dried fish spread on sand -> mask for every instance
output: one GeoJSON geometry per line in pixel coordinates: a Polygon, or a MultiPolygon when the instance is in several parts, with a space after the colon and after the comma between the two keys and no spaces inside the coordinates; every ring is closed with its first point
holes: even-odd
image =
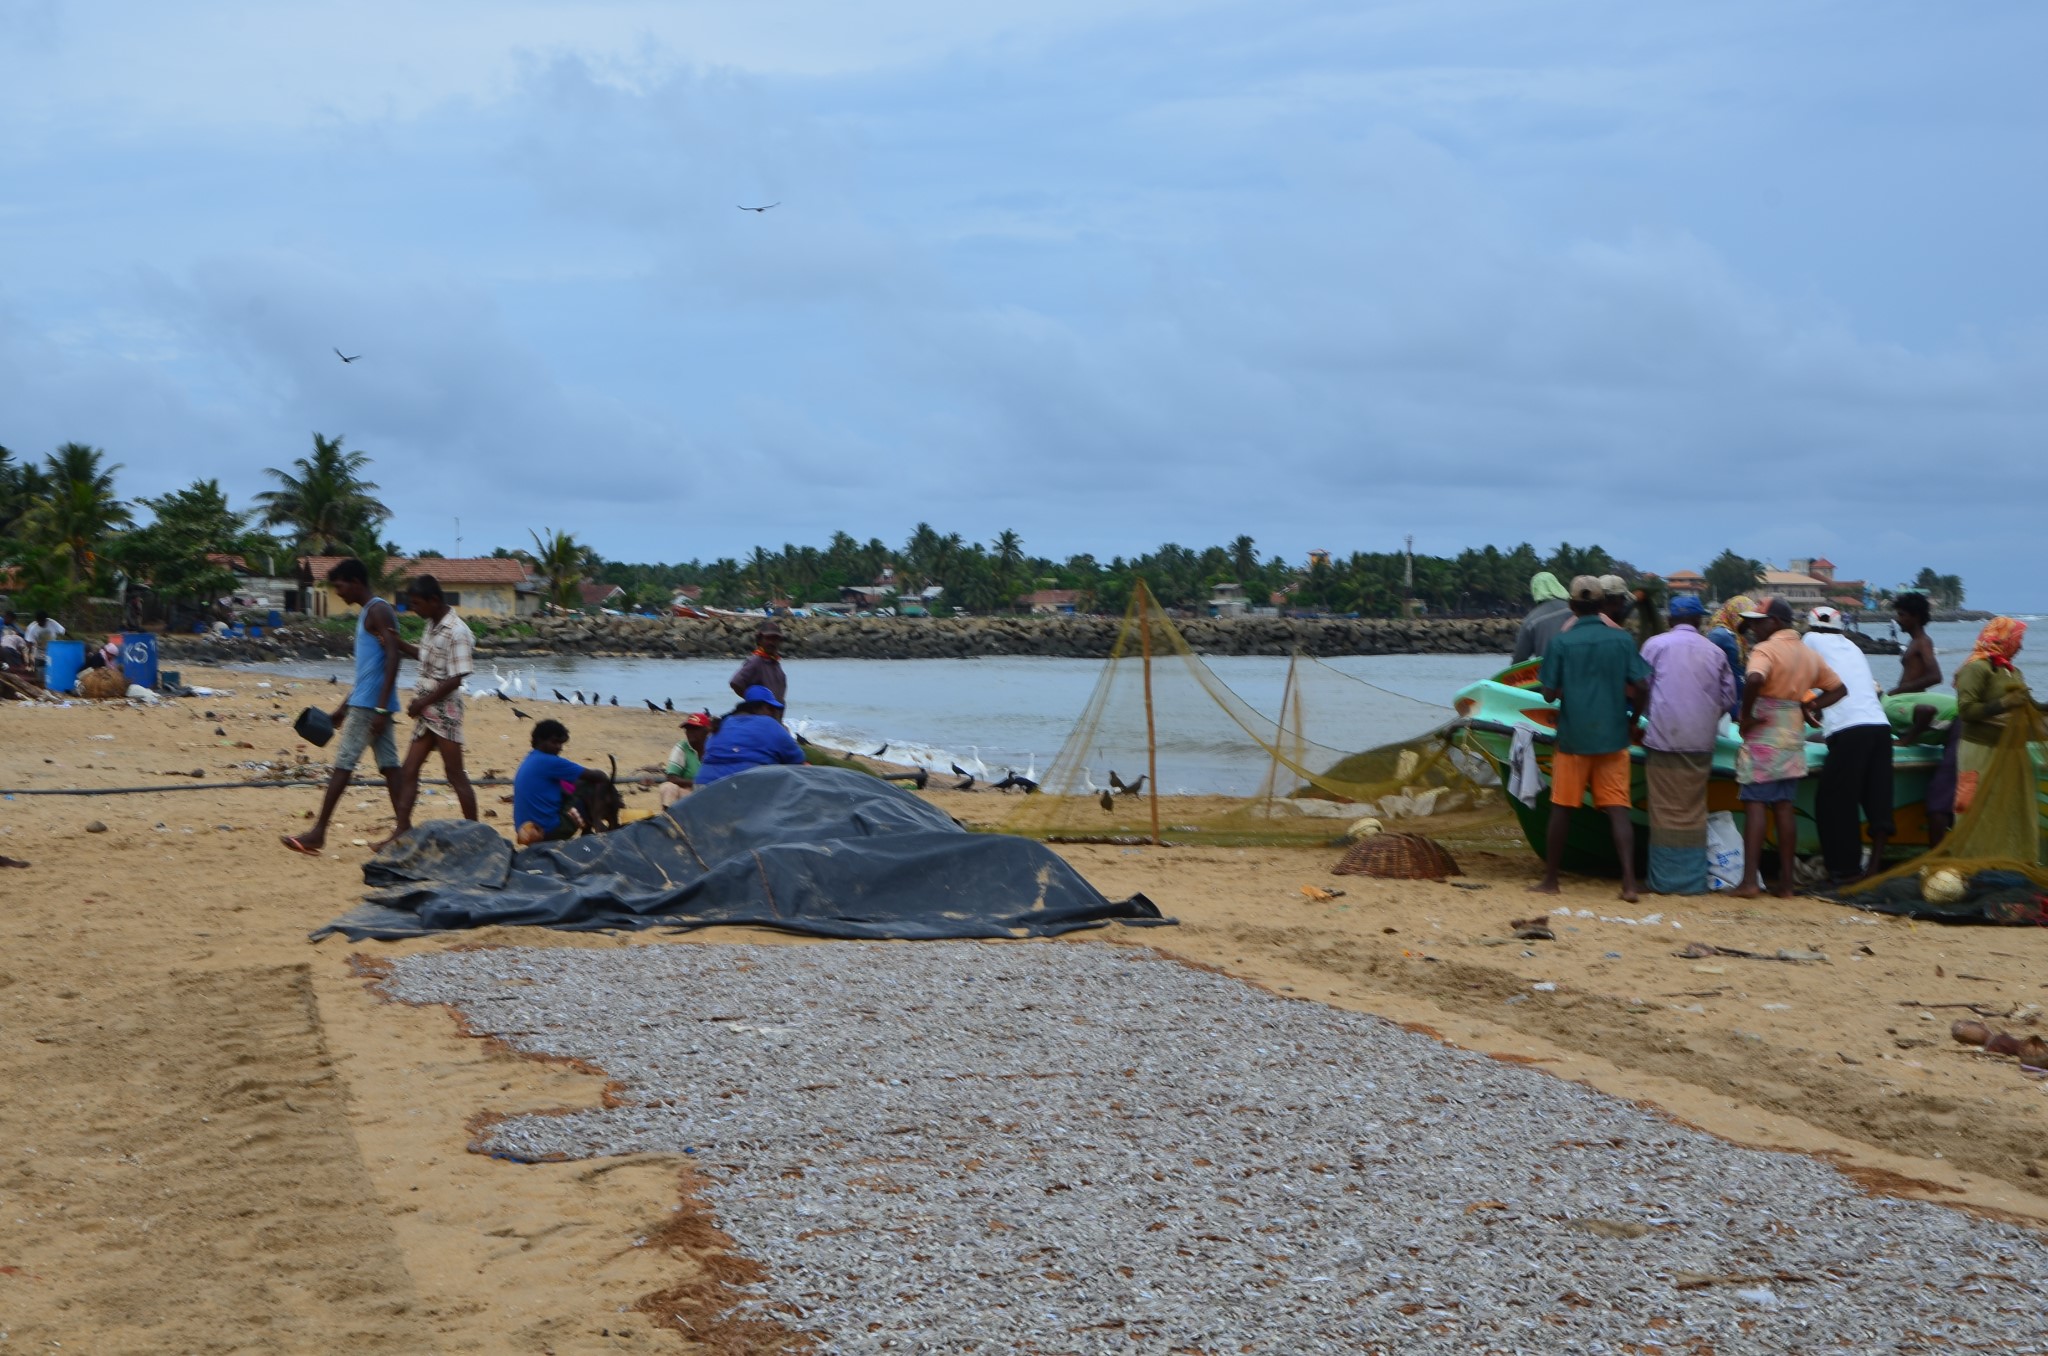
{"type": "Polygon", "coordinates": [[[1865,1196],[1829,1167],[1802,1157],[1738,1148],[1581,1086],[1443,1046],[1379,1019],[1286,999],[1142,950],[1100,944],[838,943],[814,946],[673,945],[612,950],[506,949],[399,959],[390,987],[404,999],[457,1005],[472,1027],[533,1052],[588,1060],[624,1083],[625,1106],[496,1123],[487,1146],[518,1158],[696,1150],[720,1224],[770,1275],[747,1303],[839,1352],[1805,1351],[1927,1349],[2046,1350],[2048,1248],[2026,1231],[1932,1205],[1865,1196]]]}

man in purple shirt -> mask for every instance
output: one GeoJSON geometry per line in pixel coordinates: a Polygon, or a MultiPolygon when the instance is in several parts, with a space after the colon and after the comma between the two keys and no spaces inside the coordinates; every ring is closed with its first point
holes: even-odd
{"type": "Polygon", "coordinates": [[[1678,594],[1670,604],[1671,629],[1646,641],[1640,653],[1651,671],[1645,744],[1649,821],[1649,888],[1668,894],[1698,894],[1707,891],[1707,789],[1720,719],[1735,700],[1735,682],[1723,651],[1699,632],[1706,613],[1699,598],[1678,594]]]}
{"type": "Polygon", "coordinates": [[[766,687],[776,698],[775,717],[780,719],[787,692],[787,681],[780,660],[783,637],[778,625],[771,619],[764,622],[757,632],[755,649],[728,682],[735,695],[745,700],[748,689],[757,686],[766,687]]]}

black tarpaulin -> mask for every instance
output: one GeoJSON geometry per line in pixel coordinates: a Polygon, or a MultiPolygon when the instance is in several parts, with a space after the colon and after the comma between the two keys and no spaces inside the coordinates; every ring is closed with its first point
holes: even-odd
{"type": "Polygon", "coordinates": [[[490,826],[462,820],[429,821],[365,865],[366,903],[311,935],[315,941],[337,931],[351,940],[400,938],[487,925],[538,925],[581,930],[757,924],[831,937],[920,939],[1046,936],[1114,921],[1146,924],[1166,921],[1143,895],[1111,902],[1046,846],[1024,838],[969,833],[943,813],[891,784],[844,769],[767,767],[731,777],[695,792],[665,813],[610,833],[516,851],[490,826]]]}

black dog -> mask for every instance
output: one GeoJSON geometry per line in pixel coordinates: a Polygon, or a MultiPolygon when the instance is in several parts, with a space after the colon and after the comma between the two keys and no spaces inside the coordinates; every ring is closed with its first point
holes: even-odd
{"type": "Polygon", "coordinates": [[[615,831],[620,827],[620,815],[624,807],[623,798],[616,784],[616,758],[610,757],[610,775],[588,768],[579,776],[572,797],[572,805],[580,825],[581,835],[615,831]]]}

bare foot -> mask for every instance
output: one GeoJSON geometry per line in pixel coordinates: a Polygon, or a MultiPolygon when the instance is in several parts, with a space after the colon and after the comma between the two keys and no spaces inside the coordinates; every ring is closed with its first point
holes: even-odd
{"type": "Polygon", "coordinates": [[[1624,887],[1619,893],[1619,898],[1624,902],[1633,904],[1639,902],[1639,894],[1635,889],[1624,887]]]}
{"type": "Polygon", "coordinates": [[[1739,899],[1758,899],[1762,893],[1759,887],[1752,885],[1743,885],[1732,892],[1732,897],[1739,899]]]}
{"type": "Polygon", "coordinates": [[[1796,898],[1798,893],[1795,889],[1788,887],[1781,887],[1773,890],[1773,895],[1778,898],[1785,899],[1789,899],[1796,898]]]}
{"type": "Polygon", "coordinates": [[[1544,881],[1527,887],[1528,892],[1541,894],[1556,895],[1561,892],[1558,883],[1551,881],[1544,881]]]}
{"type": "Polygon", "coordinates": [[[390,846],[408,830],[395,830],[382,839],[377,840],[369,846],[373,854],[380,853],[390,846]]]}

